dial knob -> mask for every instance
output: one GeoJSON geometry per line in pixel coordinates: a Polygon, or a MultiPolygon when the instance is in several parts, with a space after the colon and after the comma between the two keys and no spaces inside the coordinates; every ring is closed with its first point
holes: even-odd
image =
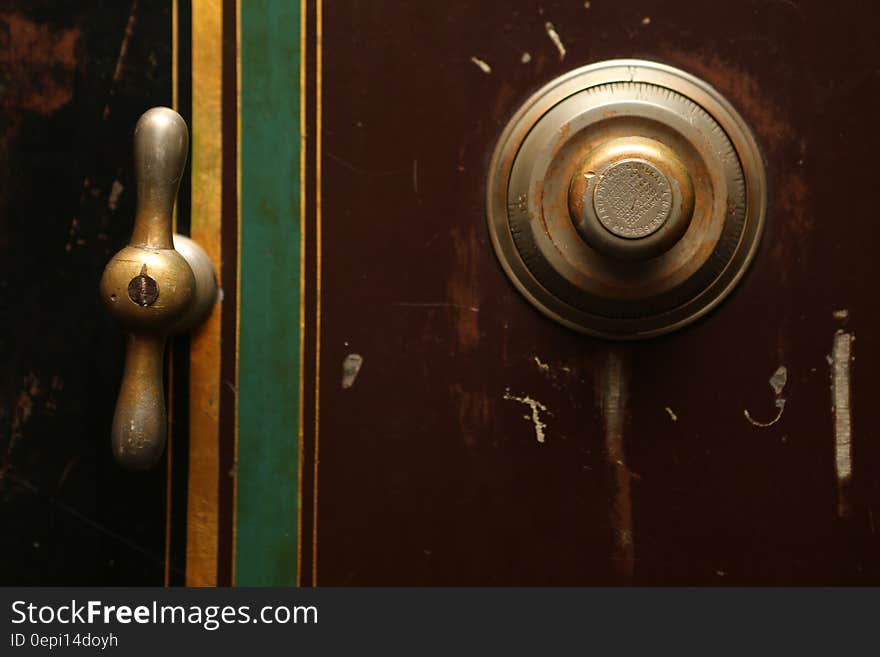
{"type": "Polygon", "coordinates": [[[643,260],[667,251],[684,235],[693,215],[694,197],[693,185],[686,167],[672,150],[659,141],[637,137],[611,139],[591,151],[573,175],[569,187],[569,209],[571,217],[581,237],[597,251],[609,257],[625,260],[643,260]]]}
{"type": "Polygon", "coordinates": [[[758,148],[745,122],[722,96],[706,83],[682,71],[656,63],[638,60],[616,60],[580,68],[546,85],[521,107],[502,133],[491,162],[487,190],[487,213],[491,237],[500,262],[517,288],[544,314],[576,330],[604,337],[630,339],[665,333],[693,321],[719,303],[742,277],[755,252],[763,225],[766,186],[758,148]]]}

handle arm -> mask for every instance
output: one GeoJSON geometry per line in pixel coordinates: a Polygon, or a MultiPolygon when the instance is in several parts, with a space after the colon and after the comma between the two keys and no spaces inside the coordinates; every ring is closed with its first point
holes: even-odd
{"type": "Polygon", "coordinates": [[[126,467],[143,470],[153,465],[162,454],[166,439],[166,415],[163,384],[163,360],[166,337],[192,308],[196,284],[192,270],[183,256],[174,249],[172,234],[172,208],[184,167],[188,145],[188,132],[184,120],[174,110],[159,107],[149,110],[138,121],[134,138],[135,168],[138,195],[135,222],[130,243],[112,258],[104,270],[100,286],[102,299],[110,311],[121,323],[126,335],[125,368],[112,426],[112,447],[117,460],[126,467]]]}
{"type": "Polygon", "coordinates": [[[166,337],[152,334],[128,333],[126,337],[126,352],[124,372],[113,418],[111,437],[112,448],[117,461],[135,469],[145,469],[157,462],[162,453],[166,440],[166,411],[163,384],[163,357],[166,337]]]}

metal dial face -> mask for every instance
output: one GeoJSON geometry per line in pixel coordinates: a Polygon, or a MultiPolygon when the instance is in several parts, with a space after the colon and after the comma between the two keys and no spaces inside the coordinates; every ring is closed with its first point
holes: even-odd
{"type": "Polygon", "coordinates": [[[617,60],[580,68],[548,84],[521,107],[503,132],[492,159],[487,192],[487,214],[492,241],[501,264],[519,291],[543,313],[567,326],[589,334],[620,339],[642,338],[674,330],[703,316],[732,290],[754,255],[764,222],[765,184],[758,148],[745,123],[723,97],[703,81],[671,67],[638,60],[617,60]]]}
{"type": "Polygon", "coordinates": [[[671,204],[671,190],[670,183],[662,173],[648,162],[637,160],[624,160],[614,163],[606,170],[594,188],[593,204],[598,218],[603,226],[612,233],[621,237],[635,239],[645,237],[657,231],[669,217],[671,204]]]}

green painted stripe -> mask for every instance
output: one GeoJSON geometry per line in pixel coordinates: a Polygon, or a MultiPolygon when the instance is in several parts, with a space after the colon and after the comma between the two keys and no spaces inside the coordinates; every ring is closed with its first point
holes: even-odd
{"type": "Polygon", "coordinates": [[[240,292],[238,413],[238,447],[235,585],[296,585],[297,573],[299,419],[300,344],[300,186],[300,14],[299,3],[291,0],[249,0],[240,4],[241,129],[240,142],[241,171],[240,292]]]}

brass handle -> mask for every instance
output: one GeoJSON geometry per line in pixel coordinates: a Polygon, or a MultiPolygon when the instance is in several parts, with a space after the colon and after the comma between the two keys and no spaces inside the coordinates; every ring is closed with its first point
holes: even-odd
{"type": "Polygon", "coordinates": [[[100,294],[109,311],[121,324],[126,335],[126,353],[123,377],[112,424],[112,448],[118,463],[134,469],[145,469],[155,464],[163,452],[166,439],[166,415],[163,385],[163,360],[166,338],[170,333],[188,329],[207,314],[217,295],[216,278],[208,256],[192,241],[172,235],[172,211],[187,156],[189,136],[186,124],[180,115],[168,108],[158,107],[145,112],[137,123],[134,134],[134,153],[137,199],[135,222],[129,245],[118,252],[105,267],[100,284],[100,294]],[[192,262],[175,249],[175,242],[182,239],[187,243],[183,253],[191,256],[192,262]]]}

